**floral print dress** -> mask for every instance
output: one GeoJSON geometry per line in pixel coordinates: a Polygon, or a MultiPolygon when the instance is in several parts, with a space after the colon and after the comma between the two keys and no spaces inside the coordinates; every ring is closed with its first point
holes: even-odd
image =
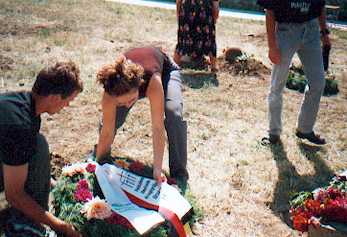
{"type": "Polygon", "coordinates": [[[215,23],[213,19],[212,12],[212,0],[182,0],[181,6],[179,11],[178,30],[178,39],[176,47],[176,53],[180,55],[187,55],[193,58],[199,58],[203,56],[209,56],[216,57],[216,39],[215,23]]]}

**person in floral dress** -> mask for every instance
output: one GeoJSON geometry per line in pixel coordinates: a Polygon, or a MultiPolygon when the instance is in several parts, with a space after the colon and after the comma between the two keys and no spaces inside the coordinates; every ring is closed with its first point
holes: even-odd
{"type": "Polygon", "coordinates": [[[210,59],[211,71],[217,71],[216,62],[216,31],[215,27],[219,14],[219,2],[215,0],[176,0],[177,9],[178,31],[177,43],[174,58],[174,59],[177,64],[181,64],[181,58],[184,54],[190,56],[192,60],[197,61],[207,55],[210,59]]]}

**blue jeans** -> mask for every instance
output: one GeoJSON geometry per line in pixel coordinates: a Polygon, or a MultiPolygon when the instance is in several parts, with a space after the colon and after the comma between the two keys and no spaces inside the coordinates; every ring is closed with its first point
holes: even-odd
{"type": "Polygon", "coordinates": [[[5,237],[29,237],[27,236],[34,237],[43,237],[47,235],[46,229],[43,226],[36,224],[30,219],[20,212],[13,208],[9,208],[7,216],[7,220],[5,222],[4,231],[5,237]]]}
{"type": "Polygon", "coordinates": [[[282,128],[282,122],[281,118],[282,108],[282,96],[285,85],[288,78],[289,68],[295,53],[297,53],[303,66],[304,72],[309,85],[306,88],[298,119],[298,123],[297,127],[300,132],[304,133],[308,133],[312,132],[316,119],[319,108],[320,100],[322,94],[324,90],[325,84],[324,72],[322,55],[320,41],[320,33],[318,20],[317,18],[304,23],[278,23],[276,31],[277,42],[281,53],[281,63],[273,66],[270,91],[268,98],[269,110],[269,133],[275,135],[280,135],[282,128]]]}

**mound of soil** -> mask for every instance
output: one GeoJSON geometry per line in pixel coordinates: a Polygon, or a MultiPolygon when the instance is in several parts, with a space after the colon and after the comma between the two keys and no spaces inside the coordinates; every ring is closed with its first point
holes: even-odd
{"type": "Polygon", "coordinates": [[[219,71],[224,72],[231,73],[232,75],[249,76],[263,77],[265,75],[269,75],[271,72],[271,70],[265,66],[262,62],[256,59],[251,56],[249,56],[244,53],[240,54],[240,51],[234,51],[232,53],[228,51],[225,51],[224,55],[220,57],[217,58],[217,62],[219,70],[219,71]]]}
{"type": "Polygon", "coordinates": [[[238,48],[227,48],[223,49],[223,52],[225,60],[229,62],[229,63],[233,63],[238,60],[237,59],[243,55],[242,50],[238,48]]]}

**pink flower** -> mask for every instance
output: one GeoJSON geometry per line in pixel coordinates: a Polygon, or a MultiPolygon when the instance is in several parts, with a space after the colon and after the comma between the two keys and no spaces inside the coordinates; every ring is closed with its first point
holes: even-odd
{"type": "Polygon", "coordinates": [[[112,215],[112,211],[110,206],[103,200],[102,200],[98,197],[97,197],[90,200],[86,203],[85,202],[84,206],[81,211],[86,217],[89,220],[93,218],[98,219],[105,219],[111,216],[112,215]]]}
{"type": "Polygon", "coordinates": [[[83,179],[79,180],[79,181],[77,185],[77,189],[76,187],[77,190],[82,189],[89,189],[89,185],[86,179],[83,179]]]}
{"type": "Polygon", "coordinates": [[[86,168],[86,171],[90,173],[94,173],[96,169],[96,165],[89,163],[86,168]]]}
{"type": "Polygon", "coordinates": [[[91,192],[87,189],[77,189],[74,194],[74,197],[76,201],[82,202],[86,202],[91,199],[93,198],[93,196],[91,192]]]}
{"type": "Polygon", "coordinates": [[[86,179],[82,179],[77,183],[76,192],[75,190],[74,196],[75,200],[81,202],[85,202],[90,199],[92,199],[93,195],[91,191],[89,189],[89,185],[86,179]]]}

